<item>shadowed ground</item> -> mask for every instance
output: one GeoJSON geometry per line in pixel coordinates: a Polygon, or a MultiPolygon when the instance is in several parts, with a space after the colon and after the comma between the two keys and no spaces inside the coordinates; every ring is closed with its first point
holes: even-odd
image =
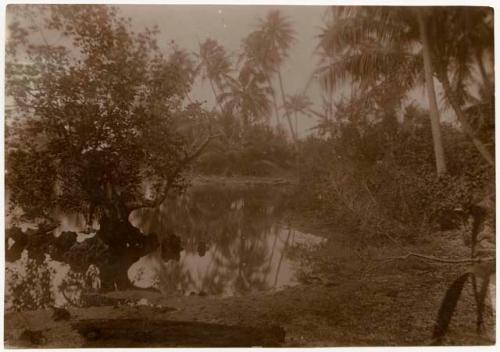
{"type": "Polygon", "coordinates": [[[277,327],[265,328],[255,328],[196,322],[188,322],[165,320],[121,319],[90,319],[79,321],[72,326],[86,339],[83,347],[206,347],[252,347],[256,346],[275,347],[279,346],[284,342],[285,334],[283,330],[277,327]]]}

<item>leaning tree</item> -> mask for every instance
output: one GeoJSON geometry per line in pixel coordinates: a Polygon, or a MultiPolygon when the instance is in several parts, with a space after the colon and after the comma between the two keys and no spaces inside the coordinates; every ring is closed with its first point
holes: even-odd
{"type": "Polygon", "coordinates": [[[421,76],[425,77],[425,84],[429,105],[437,174],[442,175],[447,172],[440,128],[440,122],[436,91],[434,85],[435,77],[441,84],[445,98],[444,102],[452,107],[463,130],[484,160],[490,165],[494,165],[493,140],[494,122],[492,69],[493,65],[493,38],[492,13],[490,8],[444,7],[346,7],[336,9],[334,21],[330,21],[320,35],[319,51],[322,56],[322,64],[318,71],[327,89],[334,83],[350,78],[353,83],[361,83],[365,89],[385,82],[399,88],[402,93],[406,93],[421,83],[421,76]]]}

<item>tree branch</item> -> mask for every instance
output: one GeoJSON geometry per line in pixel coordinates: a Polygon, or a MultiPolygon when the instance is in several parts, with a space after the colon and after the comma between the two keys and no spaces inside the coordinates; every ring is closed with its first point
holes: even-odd
{"type": "Polygon", "coordinates": [[[204,150],[213,139],[219,137],[221,134],[216,134],[214,135],[208,136],[206,140],[202,143],[191,153],[181,160],[178,166],[172,172],[168,174],[163,185],[159,196],[152,200],[148,199],[144,199],[140,201],[136,202],[127,202],[126,207],[129,213],[135,210],[145,208],[155,208],[161,205],[166,199],[168,195],[170,189],[173,182],[186,166],[200,156],[204,150]]]}
{"type": "Polygon", "coordinates": [[[413,257],[427,261],[435,262],[439,263],[462,264],[480,263],[485,262],[490,262],[495,261],[495,257],[477,258],[471,258],[453,259],[443,258],[432,256],[420,254],[418,253],[410,252],[405,255],[385,258],[375,259],[377,261],[386,261],[401,260],[405,260],[413,257]]]}
{"type": "Polygon", "coordinates": [[[393,257],[381,258],[373,259],[379,263],[373,266],[368,263],[365,268],[361,274],[361,277],[366,277],[370,273],[384,265],[390,262],[398,260],[406,260],[413,257],[423,261],[429,264],[431,263],[438,264],[474,264],[490,262],[495,262],[496,258],[495,257],[475,258],[470,258],[452,259],[444,258],[412,252],[408,252],[407,254],[393,257]]]}
{"type": "Polygon", "coordinates": [[[206,140],[193,152],[189,155],[181,162],[180,167],[186,166],[189,163],[196,159],[203,151],[208,145],[211,141],[213,139],[217,138],[221,136],[220,132],[219,134],[208,136],[206,140]]]}
{"type": "Polygon", "coordinates": [[[469,137],[476,148],[480,154],[489,165],[495,167],[495,158],[482,141],[474,134],[473,129],[469,123],[459,103],[454,94],[449,81],[448,74],[445,72],[438,72],[438,78],[443,86],[446,95],[464,131],[469,137]]]}

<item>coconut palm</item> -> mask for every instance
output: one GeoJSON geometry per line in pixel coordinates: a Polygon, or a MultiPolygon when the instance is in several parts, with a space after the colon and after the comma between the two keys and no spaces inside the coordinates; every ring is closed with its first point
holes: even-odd
{"type": "Polygon", "coordinates": [[[311,111],[310,111],[312,103],[307,95],[301,94],[297,94],[293,95],[288,95],[285,104],[285,108],[294,114],[295,122],[295,135],[298,135],[298,115],[307,116],[311,116],[311,111]]]}
{"type": "MultiPolygon", "coordinates": [[[[242,42],[242,52],[241,60],[244,60],[244,65],[252,66],[261,72],[266,81],[272,100],[277,127],[281,125],[279,110],[276,94],[272,82],[273,69],[272,69],[266,53],[266,49],[262,44],[259,31],[256,31],[249,34],[242,42]]],[[[267,121],[269,126],[270,121],[267,121]]]]}
{"type": "Polygon", "coordinates": [[[262,118],[268,116],[270,112],[269,89],[265,84],[265,79],[261,73],[250,66],[244,66],[240,71],[237,79],[229,78],[227,83],[231,91],[223,93],[219,96],[219,100],[225,107],[229,111],[240,116],[244,128],[258,121],[262,118]]]}
{"type": "Polygon", "coordinates": [[[431,122],[437,174],[442,176],[446,171],[446,166],[439,122],[439,112],[434,87],[432,61],[430,55],[430,45],[426,31],[427,27],[422,10],[413,8],[391,7],[347,7],[338,9],[334,21],[330,21],[322,31],[319,37],[320,41],[318,47],[323,55],[318,71],[324,87],[331,87],[340,81],[344,81],[349,78],[353,83],[358,83],[361,89],[370,89],[381,84],[395,84],[401,92],[407,92],[420,82],[420,74],[425,72],[425,82],[428,96],[431,122]],[[336,58],[332,63],[331,56],[336,58]],[[422,48],[421,54],[417,48],[422,48]]]}
{"type": "Polygon", "coordinates": [[[433,39],[431,46],[434,62],[434,72],[444,89],[446,99],[453,109],[460,123],[463,130],[469,137],[482,156],[490,165],[494,165],[493,149],[494,145],[494,112],[493,108],[494,92],[493,82],[488,71],[492,71],[493,65],[493,32],[492,21],[493,15],[490,8],[458,8],[439,8],[428,13],[427,18],[430,35],[433,39]],[[474,97],[474,90],[479,90],[479,99],[474,97]]]}
{"type": "Polygon", "coordinates": [[[493,66],[492,59],[493,44],[492,11],[487,8],[431,8],[421,7],[415,8],[364,7],[360,8],[344,8],[340,10],[336,20],[324,29],[320,38],[320,47],[325,45],[328,52],[337,52],[337,61],[332,64],[323,62],[320,72],[331,81],[338,80],[345,80],[348,75],[356,82],[367,82],[390,78],[408,89],[419,83],[418,75],[423,72],[428,96],[436,162],[437,175],[447,172],[442,145],[436,96],[434,86],[434,76],[440,81],[445,92],[446,102],[451,105],[464,131],[470,138],[482,157],[490,164],[495,164],[491,146],[487,144],[478,136],[478,128],[473,128],[468,114],[477,117],[480,111],[484,114],[480,120],[484,121],[479,128],[493,130],[492,93],[494,91],[490,71],[493,66]],[[475,104],[470,90],[465,87],[472,87],[488,98],[482,104],[476,100],[475,104]],[[469,83],[478,77],[482,79],[480,86],[469,83]],[[480,72],[476,75],[474,69],[480,72]]]}
{"type": "Polygon", "coordinates": [[[437,172],[438,176],[446,172],[446,166],[444,154],[444,150],[442,146],[440,127],[439,114],[433,76],[434,71],[433,66],[430,43],[427,28],[428,24],[426,21],[425,10],[417,10],[416,13],[422,46],[422,53],[424,64],[424,69],[426,88],[430,108],[431,126],[434,143],[434,148],[437,172]]]}
{"type": "MultiPolygon", "coordinates": [[[[281,73],[281,65],[287,57],[290,48],[295,39],[294,35],[294,31],[290,22],[287,18],[283,17],[279,10],[273,10],[268,13],[265,19],[261,19],[257,30],[250,34],[244,42],[244,50],[247,61],[254,64],[263,71],[270,87],[271,85],[271,77],[275,74],[277,74],[282,101],[285,106],[286,97],[283,80],[281,73]]],[[[285,108],[285,114],[292,137],[295,141],[297,137],[295,134],[288,109],[285,108]]]]}
{"type": "Polygon", "coordinates": [[[224,91],[224,85],[232,70],[232,66],[231,61],[223,46],[221,45],[215,40],[208,38],[204,42],[199,44],[199,52],[197,55],[199,59],[199,63],[196,69],[197,72],[201,73],[202,80],[208,80],[213,94],[220,111],[219,111],[222,115],[222,107],[217,96],[224,91]]]}
{"type": "MultiPolygon", "coordinates": [[[[277,73],[282,101],[283,105],[285,105],[286,97],[284,89],[283,79],[281,73],[281,65],[288,55],[288,52],[295,39],[294,35],[294,31],[290,22],[287,18],[283,17],[279,10],[275,10],[268,13],[265,20],[261,20],[260,28],[261,36],[264,46],[268,48],[268,52],[267,54],[271,63],[274,63],[273,67],[277,73]]],[[[296,142],[298,136],[293,132],[293,128],[291,122],[291,118],[288,110],[285,106],[285,114],[292,136],[296,142]]]]}

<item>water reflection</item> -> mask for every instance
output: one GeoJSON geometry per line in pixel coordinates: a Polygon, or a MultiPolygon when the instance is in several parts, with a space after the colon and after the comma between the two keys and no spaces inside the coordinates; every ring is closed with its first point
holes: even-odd
{"type": "MultiPolygon", "coordinates": [[[[6,297],[7,307],[40,307],[52,304],[60,306],[68,303],[62,292],[78,298],[97,290],[122,289],[130,288],[132,282],[136,287],[157,289],[166,294],[189,294],[228,296],[245,294],[256,291],[273,290],[297,284],[296,273],[300,266],[292,257],[299,252],[291,250],[297,245],[319,245],[321,238],[299,232],[289,227],[283,220],[288,195],[280,187],[261,186],[236,188],[216,186],[193,187],[184,195],[176,200],[170,200],[157,209],[136,211],[131,216],[131,222],[150,237],[156,245],[144,246],[139,249],[125,241],[125,245],[112,252],[107,245],[103,245],[95,230],[99,228],[98,224],[93,224],[94,231],[86,232],[83,216],[61,212],[56,214],[62,225],[53,232],[58,238],[47,244],[47,235],[40,236],[31,244],[6,263],[6,297]],[[20,295],[14,292],[26,292],[25,302],[15,301],[20,295]],[[40,287],[40,290],[31,292],[29,287],[40,287]]],[[[6,246],[8,250],[17,245],[11,237],[6,246]]],[[[86,304],[83,298],[81,304],[86,304]]]]}
{"type": "Polygon", "coordinates": [[[183,249],[178,260],[165,260],[161,248],[143,257],[131,266],[128,272],[129,279],[137,286],[144,288],[155,287],[165,293],[178,292],[185,294],[216,295],[224,296],[239,295],[255,291],[277,289],[297,283],[295,276],[297,265],[287,254],[287,249],[298,244],[315,245],[322,241],[317,237],[299,232],[282,223],[283,213],[286,207],[285,194],[279,190],[264,186],[245,188],[231,188],[216,186],[200,186],[191,188],[189,192],[175,201],[168,201],[158,209],[137,211],[131,215],[131,222],[145,233],[156,233],[161,242],[173,234],[181,238],[183,249]]]}

